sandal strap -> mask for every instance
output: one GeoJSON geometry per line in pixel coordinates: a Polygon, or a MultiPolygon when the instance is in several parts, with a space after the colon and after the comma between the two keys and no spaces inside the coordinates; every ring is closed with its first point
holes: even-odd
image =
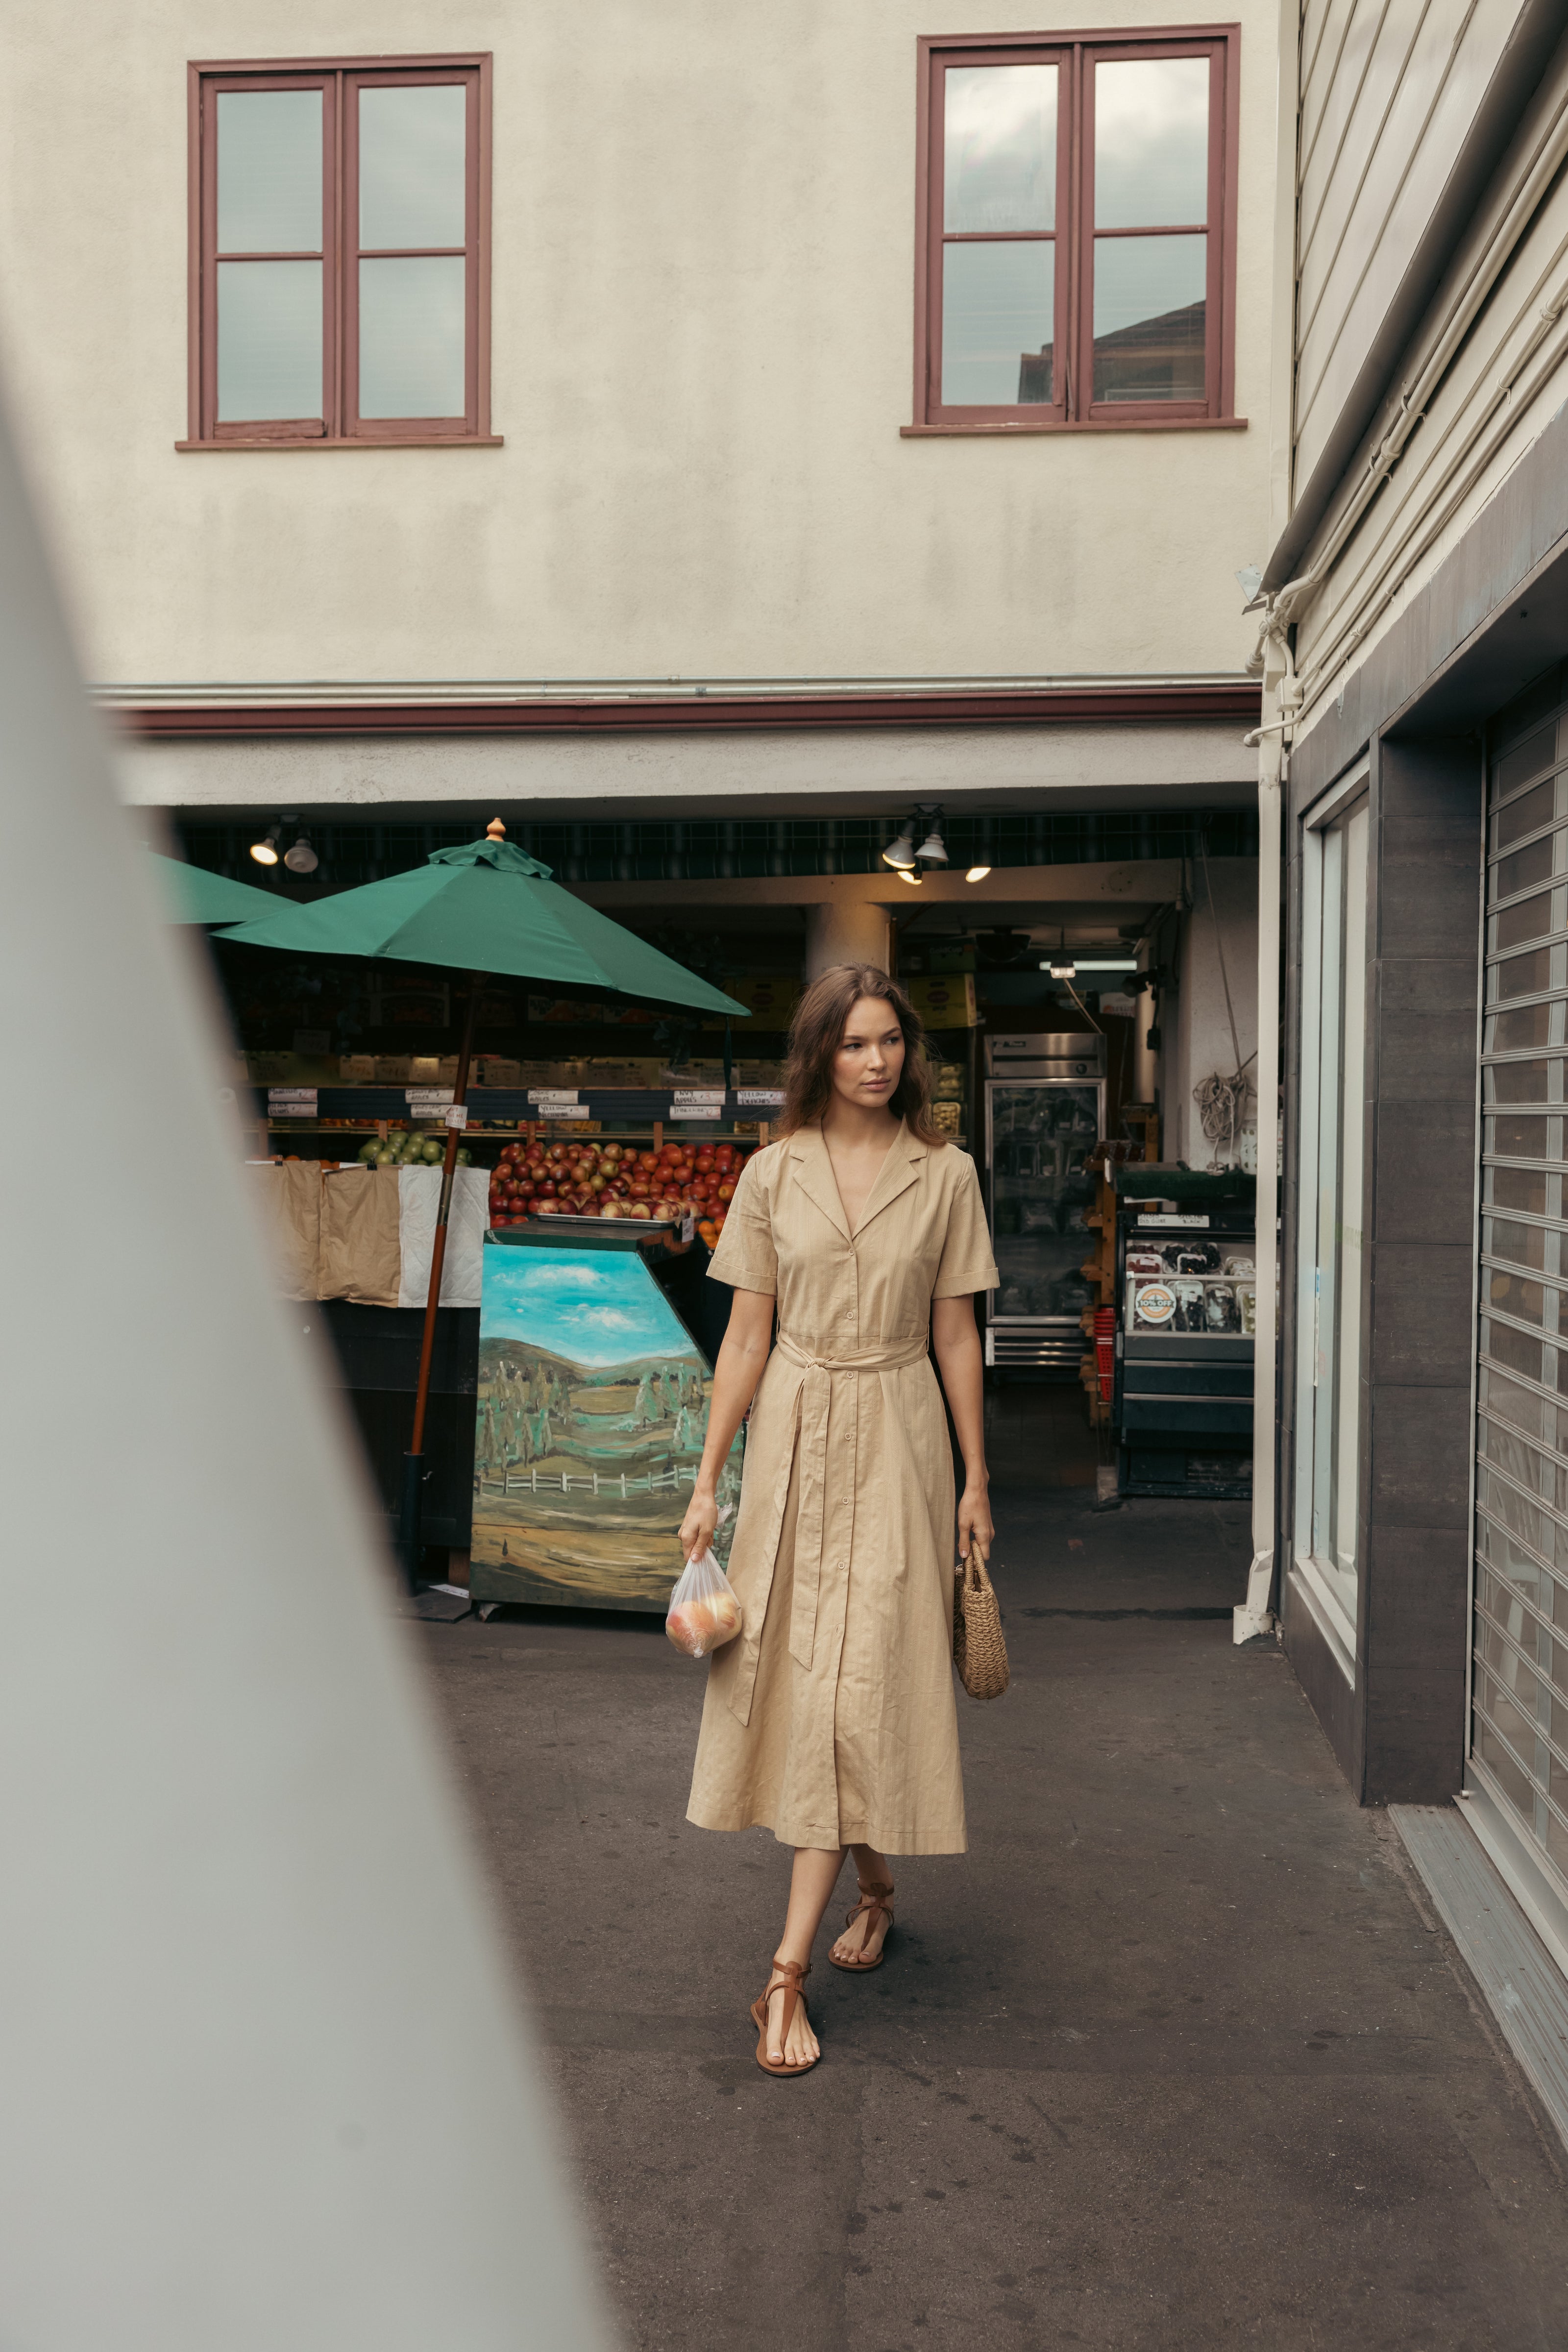
{"type": "Polygon", "coordinates": [[[783,1991],[784,1998],[779,2032],[779,2047],[783,2048],[786,2041],[797,2005],[805,2007],[802,1986],[805,1977],[811,1973],[811,1965],[774,1959],[771,1965],[771,1973],[761,1998],[764,2017],[764,2036],[766,2010],[774,1990],[783,1991]],[[775,1977],[784,1979],[783,1984],[774,1982],[775,1977]]]}
{"type": "Polygon", "coordinates": [[[895,1894],[894,1886],[889,1883],[873,1882],[870,1885],[862,1887],[860,1898],[847,1916],[846,1926],[850,1925],[863,1914],[884,1913],[890,1925],[894,1919],[889,1899],[895,1894]]]}

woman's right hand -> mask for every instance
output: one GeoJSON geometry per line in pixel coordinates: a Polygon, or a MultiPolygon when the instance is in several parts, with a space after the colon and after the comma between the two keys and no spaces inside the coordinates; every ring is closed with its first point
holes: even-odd
{"type": "Polygon", "coordinates": [[[679,1539],[684,1559],[689,1562],[693,1557],[710,1549],[718,1525],[718,1507],[714,1492],[695,1490],[691,1501],[679,1530],[679,1539]]]}

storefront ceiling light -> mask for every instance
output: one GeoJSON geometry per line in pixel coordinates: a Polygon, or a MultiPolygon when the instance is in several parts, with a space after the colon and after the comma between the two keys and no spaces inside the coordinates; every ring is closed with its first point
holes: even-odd
{"type": "Polygon", "coordinates": [[[1072,958],[1057,955],[1040,965],[1039,969],[1048,971],[1052,978],[1069,982],[1076,978],[1078,968],[1076,961],[1072,958]]]}
{"type": "Polygon", "coordinates": [[[927,865],[946,866],[949,858],[942,834],[940,819],[931,823],[926,838],[916,850],[915,856],[927,865]]]}
{"type": "Polygon", "coordinates": [[[1135,971],[1138,968],[1135,957],[1098,960],[1080,958],[1076,959],[1077,970],[1080,971],[1121,973],[1135,971]]]}
{"type": "Polygon", "coordinates": [[[988,877],[992,870],[990,865],[975,865],[969,868],[965,877],[967,882],[972,884],[988,877]]]}
{"type": "Polygon", "coordinates": [[[309,875],[316,870],[320,861],[317,854],[302,833],[284,856],[283,862],[289,870],[297,875],[309,875]]]}
{"type": "Polygon", "coordinates": [[[275,866],[279,861],[277,844],[281,831],[281,825],[274,825],[259,839],[249,845],[249,855],[254,861],[266,866],[275,866]]]}
{"type": "Polygon", "coordinates": [[[919,887],[923,886],[923,877],[917,873],[900,866],[897,869],[900,879],[910,887],[919,887]]]}
{"type": "Polygon", "coordinates": [[[881,852],[883,862],[898,871],[904,872],[914,867],[916,861],[916,852],[914,846],[914,819],[910,819],[895,838],[881,852]]]}

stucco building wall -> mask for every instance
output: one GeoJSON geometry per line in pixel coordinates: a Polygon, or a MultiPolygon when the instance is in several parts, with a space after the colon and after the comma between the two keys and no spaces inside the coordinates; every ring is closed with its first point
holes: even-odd
{"type": "MultiPolygon", "coordinates": [[[[55,14],[10,7],[0,106],[0,349],[44,506],[55,527],[95,678],[127,689],[184,682],[1156,676],[1238,672],[1251,642],[1232,571],[1264,553],[1273,163],[1275,16],[1255,0],[1243,6],[1237,405],[1250,429],[942,440],[900,438],[910,419],[917,35],[965,30],[962,18],[890,0],[860,10],[796,0],[757,13],[692,1],[470,2],[440,22],[409,0],[364,6],[250,0],[215,16],[188,0],[82,0],[66,54],[55,14]],[[427,53],[432,47],[494,52],[493,422],[504,447],[186,453],[186,60],[427,53]]],[[[1076,5],[1009,3],[979,12],[977,31],[1078,26],[1076,5]]],[[[1191,16],[1177,0],[1144,0],[1099,21],[1155,26],[1191,16]]]]}

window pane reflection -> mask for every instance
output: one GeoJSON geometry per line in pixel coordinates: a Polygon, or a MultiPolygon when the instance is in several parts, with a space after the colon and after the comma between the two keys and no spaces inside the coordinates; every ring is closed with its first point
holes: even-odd
{"type": "Polygon", "coordinates": [[[362,260],[360,264],[359,415],[367,419],[457,417],[466,413],[466,265],[461,256],[362,260]]]}
{"type": "Polygon", "coordinates": [[[217,100],[217,251],[225,253],[264,252],[320,252],[322,243],[322,92],[316,90],[219,93],[217,100]]]}
{"type": "Polygon", "coordinates": [[[1206,236],[1096,238],[1094,255],[1094,399],[1096,403],[1202,402],[1205,395],[1206,304],[1206,236]]]}
{"type": "Polygon", "coordinates": [[[1207,223],[1208,137],[1210,65],[1206,57],[1098,63],[1095,68],[1094,119],[1095,159],[1094,225],[1099,228],[1200,226],[1207,223]]]}
{"type": "Polygon", "coordinates": [[[948,246],[943,252],[942,400],[949,406],[1034,404],[1051,402],[1054,368],[1054,246],[1052,241],[948,246]]]}
{"type": "Polygon", "coordinates": [[[1369,815],[1364,802],[1342,822],[1308,839],[1303,975],[1309,1068],[1300,1171],[1304,1251],[1301,1265],[1302,1402],[1298,1417],[1298,1549],[1314,1561],[1353,1626],[1357,1567],[1363,1267],[1363,1101],[1369,815]]]}
{"type": "Polygon", "coordinates": [[[467,90],[461,84],[362,88],[359,100],[360,245],[365,248],[463,247],[467,235],[467,90]]]}
{"type": "Polygon", "coordinates": [[[1054,66],[1022,65],[1001,67],[952,67],[946,72],[944,100],[944,228],[950,233],[1047,230],[1055,226],[1058,70],[1054,66]]]}
{"type": "Polygon", "coordinates": [[[223,423],[321,419],[322,413],[322,264],[311,261],[219,263],[217,270],[217,416],[223,423]]]}

